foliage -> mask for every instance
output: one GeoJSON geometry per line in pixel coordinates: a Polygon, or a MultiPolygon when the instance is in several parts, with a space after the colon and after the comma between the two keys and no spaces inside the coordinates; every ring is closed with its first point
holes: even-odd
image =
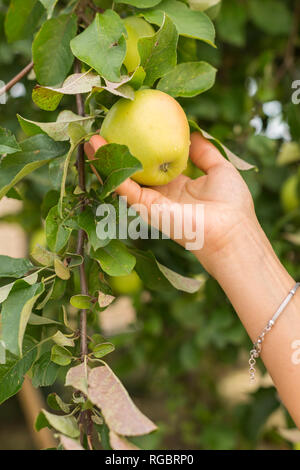
{"type": "Polygon", "coordinates": [[[280,405],[272,389],[261,390],[246,404],[231,409],[224,403],[218,383],[224,372],[239,364],[240,354],[250,343],[233,310],[214,280],[210,279],[192,256],[169,240],[147,241],[99,240],[96,234],[97,218],[96,211],[100,201],[114,204],[119,218],[124,217],[114,191],[119,184],[141,167],[127,147],[109,144],[98,151],[93,165],[83,160],[82,145],[100,126],[106,112],[121,95],[131,100],[135,91],[143,86],[157,88],[179,98],[190,119],[196,121],[218,141],[223,141],[260,171],[243,172],[255,200],[258,215],[278,254],[293,276],[299,277],[299,243],[295,242],[299,224],[299,209],[285,214],[280,204],[280,188],[290,175],[295,174],[300,157],[294,146],[300,143],[300,107],[291,103],[291,82],[299,65],[296,53],[300,41],[292,25],[297,1],[225,0],[216,21],[217,49],[213,23],[204,12],[191,9],[186,1],[165,0],[87,1],[39,1],[1,0],[0,5],[1,62],[6,65],[1,79],[7,81],[34,57],[34,71],[26,82],[26,95],[15,100],[8,95],[0,131],[0,195],[23,199],[23,210],[13,218],[29,233],[45,226],[47,247],[37,246],[28,260],[3,259],[0,266],[1,338],[6,348],[6,363],[0,365],[0,403],[5,401],[20,390],[25,373],[29,373],[36,387],[53,386],[56,380],[65,380],[67,403],[52,393],[47,400],[54,413],[42,409],[35,428],[51,427],[58,431],[62,448],[79,445],[79,424],[83,417],[95,427],[93,444],[89,425],[84,430],[88,437],[81,442],[82,447],[133,448],[134,443],[143,448],[164,447],[227,449],[255,447],[269,414],[280,405]],[[128,274],[135,269],[145,288],[133,295],[138,321],[131,331],[104,338],[98,318],[115,298],[109,278],[128,274]],[[123,64],[126,52],[126,30],[121,19],[131,15],[141,15],[156,28],[155,35],[139,40],[140,66],[130,75],[123,64]],[[135,395],[161,404],[158,409],[149,407],[151,416],[158,419],[159,429],[137,409],[117,375],[135,395]],[[87,352],[78,327],[87,318],[90,339],[87,352]],[[270,138],[275,119],[282,122],[286,133],[270,138]],[[288,131],[294,145],[292,158],[287,154],[285,141],[288,131]],[[276,100],[281,107],[275,117],[269,102],[276,100]],[[255,135],[252,124],[254,118],[262,127],[255,135]]]}

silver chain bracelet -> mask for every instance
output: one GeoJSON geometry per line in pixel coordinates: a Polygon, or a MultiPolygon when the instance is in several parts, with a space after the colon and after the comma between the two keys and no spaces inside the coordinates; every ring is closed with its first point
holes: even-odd
{"type": "Polygon", "coordinates": [[[262,348],[262,344],[265,338],[265,336],[273,327],[281,314],[285,309],[295,294],[297,290],[300,286],[300,282],[298,282],[290,291],[288,295],[281,304],[278,309],[275,313],[271,320],[270,320],[262,331],[257,340],[253,345],[251,352],[250,350],[249,369],[250,380],[252,383],[255,379],[256,369],[255,370],[256,360],[260,357],[262,348]]]}

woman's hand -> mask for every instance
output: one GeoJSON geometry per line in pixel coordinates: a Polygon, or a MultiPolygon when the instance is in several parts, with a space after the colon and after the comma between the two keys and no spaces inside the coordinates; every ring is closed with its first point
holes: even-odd
{"type": "MultiPolygon", "coordinates": [[[[202,204],[204,208],[204,247],[193,252],[209,272],[214,272],[214,262],[220,261],[219,257],[225,254],[234,241],[235,237],[239,235],[241,225],[255,224],[256,219],[251,195],[239,172],[220,153],[213,145],[198,133],[192,133],[191,140],[190,157],[196,166],[205,172],[205,175],[193,180],[182,174],[167,185],[148,188],[142,187],[131,179],[126,180],[117,190],[119,195],[126,196],[129,204],[141,204],[145,206],[149,215],[154,205],[158,205],[163,209],[160,213],[160,223],[163,214],[176,208],[177,203],[183,208],[183,204],[189,204],[191,208],[192,226],[197,229],[195,211],[196,205],[202,204]]],[[[85,146],[85,152],[91,160],[98,148],[106,143],[101,136],[94,135],[85,146]]],[[[184,237],[178,238],[171,233],[172,238],[180,244],[184,246],[192,242],[184,237]]]]}
{"type": "MultiPolygon", "coordinates": [[[[193,208],[198,204],[204,204],[204,247],[194,253],[202,264],[217,280],[231,302],[253,341],[256,341],[259,335],[295,283],[277,257],[268,239],[257,221],[251,196],[246,185],[236,169],[206,140],[198,133],[193,133],[191,139],[190,159],[206,174],[195,180],[182,175],[168,185],[152,188],[143,188],[129,178],[116,190],[120,195],[127,196],[129,204],[143,203],[150,212],[152,205],[160,204],[166,212],[171,211],[174,203],[178,203],[182,208],[184,204],[191,204],[193,208]]],[[[300,403],[299,399],[300,379],[300,363],[293,361],[294,346],[300,339],[300,289],[289,304],[270,333],[266,337],[262,351],[262,358],[275,383],[281,397],[300,430],[300,403]]],[[[105,141],[99,136],[93,136],[84,149],[91,160],[95,152],[105,141]]],[[[187,239],[175,239],[184,246],[187,239]]]]}

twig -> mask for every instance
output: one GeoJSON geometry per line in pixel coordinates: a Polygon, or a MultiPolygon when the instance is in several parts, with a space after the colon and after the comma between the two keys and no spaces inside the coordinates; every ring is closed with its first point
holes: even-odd
{"type": "Polygon", "coordinates": [[[98,7],[94,5],[92,0],[90,1],[88,1],[88,6],[93,10],[97,12],[103,13],[105,10],[102,8],[98,7]]]}
{"type": "MultiPolygon", "coordinates": [[[[81,347],[81,359],[84,363],[84,357],[88,354],[87,343],[87,311],[82,309],[80,316],[80,325],[81,347]]],[[[84,146],[80,144],[77,151],[77,167],[79,179],[79,185],[82,191],[86,192],[85,173],[84,146]]],[[[80,275],[81,293],[84,295],[88,295],[88,289],[86,276],[85,269],[85,265],[84,260],[80,267],[80,275]]],[[[84,253],[85,231],[81,228],[78,235],[77,253],[84,258],[84,253]]],[[[77,112],[79,116],[84,116],[84,107],[83,100],[81,94],[76,95],[77,112]]],[[[76,60],[75,67],[75,71],[77,74],[80,70],[80,62],[76,60]]],[[[80,210],[83,212],[85,209],[85,204],[83,200],[80,210]]]]}
{"type": "Polygon", "coordinates": [[[293,26],[292,26],[290,35],[288,39],[287,46],[285,50],[283,61],[276,74],[275,79],[275,86],[279,83],[286,73],[288,71],[293,67],[295,58],[295,49],[298,33],[300,22],[300,4],[298,0],[296,0],[296,5],[294,11],[293,18],[294,18],[293,22],[293,26]]]}
{"type": "Polygon", "coordinates": [[[33,61],[32,61],[11,80],[3,87],[0,90],[0,96],[8,91],[18,82],[23,78],[30,72],[33,67],[34,64],[33,61]]]}
{"type": "MultiPolygon", "coordinates": [[[[83,257],[83,263],[79,266],[81,293],[84,295],[88,295],[88,286],[85,268],[84,253],[84,246],[86,235],[84,230],[80,229],[78,234],[77,249],[77,254],[83,257]]],[[[88,339],[87,330],[87,310],[83,309],[80,313],[80,325],[79,323],[80,338],[81,362],[84,362],[88,354],[87,337],[88,339]]],[[[85,410],[81,412],[79,420],[81,432],[81,441],[83,441],[83,430],[85,430],[89,449],[92,450],[92,440],[93,424],[91,418],[90,410],[85,410]]],[[[82,191],[86,193],[85,167],[84,148],[83,143],[78,146],[77,155],[77,168],[79,180],[79,185],[82,191]]],[[[83,99],[81,94],[77,94],[76,97],[77,113],[81,116],[85,116],[83,99]]],[[[83,196],[82,203],[79,211],[84,212],[87,203],[85,196],[83,196]]],[[[75,73],[80,72],[80,61],[76,60],[75,65],[75,73]]]]}

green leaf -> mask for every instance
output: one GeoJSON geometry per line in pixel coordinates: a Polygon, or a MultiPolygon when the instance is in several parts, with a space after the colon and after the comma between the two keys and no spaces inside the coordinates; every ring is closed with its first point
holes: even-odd
{"type": "Polygon", "coordinates": [[[252,0],[249,3],[249,8],[250,16],[255,24],[263,31],[269,34],[276,35],[287,34],[291,31],[292,25],[292,16],[290,11],[287,5],[283,2],[279,0],[264,0],[263,2],[259,0],[252,0]]]}
{"type": "Polygon", "coordinates": [[[45,387],[53,385],[57,378],[59,372],[62,367],[51,361],[51,352],[47,352],[42,354],[40,358],[35,363],[32,370],[32,383],[35,388],[41,387],[45,387]]]}
{"type": "Polygon", "coordinates": [[[19,278],[23,276],[30,271],[33,267],[32,263],[28,260],[24,258],[14,258],[4,255],[0,255],[0,278],[19,278]]]}
{"type": "Polygon", "coordinates": [[[5,364],[0,364],[0,405],[9,398],[17,393],[21,389],[25,375],[31,367],[35,360],[37,355],[38,344],[32,339],[28,337],[25,337],[24,342],[23,354],[22,358],[16,356],[7,351],[6,352],[6,360],[5,364]]]}
{"type": "Polygon", "coordinates": [[[36,326],[43,325],[52,325],[56,324],[57,325],[61,325],[61,323],[57,321],[50,318],[39,315],[32,313],[31,314],[28,323],[28,324],[33,325],[38,325],[36,326]]]}
{"type": "Polygon", "coordinates": [[[105,79],[106,86],[101,87],[101,89],[108,91],[108,92],[121,97],[132,100],[134,99],[134,90],[129,84],[128,86],[128,82],[131,82],[132,78],[132,77],[127,76],[123,77],[125,78],[121,77],[121,81],[116,83],[115,82],[111,82],[105,79]]]}
{"type": "Polygon", "coordinates": [[[193,97],[210,89],[214,85],[216,73],[216,69],[206,62],[190,62],[177,65],[177,66],[163,77],[158,83],[157,88],[162,91],[169,94],[174,97],[193,97]]]}
{"type": "Polygon", "coordinates": [[[60,218],[58,211],[58,206],[56,205],[50,210],[46,219],[46,235],[47,243],[50,249],[54,252],[58,252],[64,248],[67,243],[72,231],[71,227],[66,227],[64,223],[63,219],[60,218]]]}
{"type": "Polygon", "coordinates": [[[70,302],[73,307],[80,309],[90,309],[92,305],[90,296],[86,295],[75,295],[71,297],[70,302]]]}
{"type": "Polygon", "coordinates": [[[58,330],[51,338],[56,344],[62,347],[68,346],[69,347],[74,347],[74,340],[66,336],[60,331],[58,330]]]}
{"type": "Polygon", "coordinates": [[[43,247],[39,245],[36,245],[31,253],[31,257],[37,262],[43,266],[52,266],[54,263],[55,255],[43,247]]]}
{"type": "Polygon", "coordinates": [[[0,154],[8,154],[15,153],[21,150],[21,148],[17,142],[15,137],[11,132],[10,130],[0,127],[0,154]]]}
{"type": "Polygon", "coordinates": [[[69,365],[72,361],[72,355],[70,351],[65,348],[58,345],[54,345],[51,350],[51,361],[61,366],[65,366],[69,365]]]}
{"type": "MultiPolygon", "coordinates": [[[[0,290],[0,303],[4,302],[4,300],[6,300],[9,294],[15,283],[15,281],[13,282],[8,284],[1,287],[0,290]]],[[[23,278],[22,280],[26,282],[30,285],[32,285],[36,283],[38,279],[38,273],[36,272],[32,274],[23,278]]]]}
{"type": "Polygon", "coordinates": [[[59,411],[61,410],[62,411],[65,413],[70,413],[71,407],[69,404],[64,403],[62,399],[56,393],[52,393],[48,395],[47,400],[48,405],[53,409],[59,411]]]}
{"type": "Polygon", "coordinates": [[[65,154],[68,149],[68,145],[63,142],[55,142],[46,135],[37,135],[27,139],[20,143],[21,151],[4,157],[0,162],[0,199],[15,185],[22,179],[29,174],[52,160],[60,156],[65,154]]]}
{"type": "Polygon", "coordinates": [[[61,83],[66,77],[72,65],[74,58],[70,48],[70,41],[75,37],[77,29],[77,19],[75,15],[61,15],[45,22],[35,37],[32,47],[35,74],[38,82],[42,85],[54,86],[61,83]]]}
{"type": "Polygon", "coordinates": [[[97,13],[95,18],[91,25],[71,41],[71,48],[73,53],[78,59],[87,64],[108,80],[114,82],[119,82],[121,77],[120,74],[120,69],[126,54],[126,30],[124,25],[117,13],[112,10],[108,10],[102,14],[97,13]]]}
{"type": "Polygon", "coordinates": [[[115,3],[129,4],[138,8],[149,8],[154,6],[161,2],[161,0],[115,0],[115,3]]]}
{"type": "Polygon", "coordinates": [[[178,33],[174,24],[168,16],[165,16],[161,27],[153,36],[140,38],[138,42],[138,48],[141,61],[141,65],[146,73],[144,83],[151,87],[156,80],[157,79],[163,76],[175,66],[177,61],[177,53],[178,33]]]}
{"type": "Polygon", "coordinates": [[[54,266],[55,272],[58,277],[63,280],[67,280],[70,279],[71,274],[69,269],[60,259],[56,257],[54,261],[54,266]]]}
{"type": "Polygon", "coordinates": [[[101,78],[97,75],[88,71],[89,72],[72,74],[66,79],[61,87],[43,87],[38,85],[33,89],[32,96],[33,101],[42,109],[47,111],[51,111],[56,109],[64,95],[71,95],[91,92],[90,91],[95,87],[101,87],[101,78]]]}
{"type": "Polygon", "coordinates": [[[103,343],[98,345],[93,348],[93,356],[95,356],[97,358],[101,358],[109,354],[115,350],[115,346],[111,343],[107,342],[108,343],[103,343]]]}
{"type": "Polygon", "coordinates": [[[44,133],[42,134],[46,134],[54,140],[57,141],[64,141],[69,140],[68,128],[70,123],[77,123],[84,127],[87,132],[90,132],[93,123],[95,119],[95,116],[89,116],[85,117],[79,116],[69,110],[65,110],[60,113],[58,117],[56,122],[36,122],[26,119],[19,115],[17,115],[18,120],[24,132],[29,136],[44,133]]]}
{"type": "Polygon", "coordinates": [[[165,266],[161,264],[156,261],[158,267],[165,277],[176,289],[184,292],[191,293],[191,294],[196,292],[200,289],[201,285],[201,281],[183,276],[173,271],[165,266]]]}
{"type": "Polygon", "coordinates": [[[38,22],[45,11],[39,0],[11,0],[9,8],[6,15],[5,22],[5,31],[8,42],[12,42],[17,40],[24,39],[29,37],[33,34],[37,27],[38,22]]]}
{"type": "Polygon", "coordinates": [[[111,193],[124,181],[138,171],[142,169],[142,164],[133,156],[131,154],[127,146],[116,144],[107,144],[107,145],[100,147],[97,151],[95,155],[96,160],[91,161],[93,165],[105,179],[101,194],[102,199],[106,198],[111,193]]]}
{"type": "Polygon", "coordinates": [[[2,305],[2,338],[5,343],[6,348],[12,353],[16,355],[22,355],[22,344],[25,331],[34,303],[44,290],[43,283],[35,284],[31,286],[22,280],[16,281],[7,298],[2,305]]]}
{"type": "Polygon", "coordinates": [[[106,245],[110,242],[110,239],[102,240],[98,238],[96,231],[96,222],[95,217],[93,211],[90,207],[86,207],[84,211],[80,213],[77,220],[78,224],[87,234],[91,245],[94,250],[96,250],[106,245]]]}
{"type": "Polygon", "coordinates": [[[146,286],[151,289],[157,291],[171,291],[175,288],[184,292],[193,293],[199,290],[201,282],[195,279],[185,277],[160,264],[150,250],[146,252],[135,249],[132,251],[136,258],[136,264],[135,269],[138,274],[146,286]]]}
{"type": "Polygon", "coordinates": [[[136,260],[134,256],[128,251],[125,245],[118,240],[112,240],[109,244],[104,247],[99,249],[92,253],[92,257],[98,261],[103,271],[112,276],[120,276],[128,274],[132,271],[135,265],[136,260]]]}
{"type": "Polygon", "coordinates": [[[161,292],[170,291],[174,291],[174,288],[165,277],[161,271],[158,266],[155,258],[153,254],[149,251],[145,252],[140,250],[135,249],[133,252],[136,258],[135,270],[144,283],[146,287],[152,290],[161,292]]]}
{"type": "Polygon", "coordinates": [[[47,11],[47,15],[49,19],[52,16],[55,6],[58,1],[59,0],[40,0],[40,1],[44,7],[47,11]]]}
{"type": "Polygon", "coordinates": [[[214,45],[215,33],[214,27],[212,22],[207,15],[202,12],[190,10],[186,5],[179,1],[173,0],[164,0],[153,9],[143,11],[142,14],[149,22],[160,26],[163,22],[164,13],[168,15],[174,23],[179,34],[185,36],[195,38],[206,42],[211,45],[214,45]]]}
{"type": "MultiPolygon", "coordinates": [[[[70,437],[75,438],[79,437],[80,433],[78,425],[76,420],[74,416],[60,416],[50,413],[43,409],[40,414],[43,414],[48,424],[61,433],[70,437]]],[[[36,424],[36,429],[38,430],[43,429],[36,424]]],[[[43,427],[46,427],[47,423],[46,425],[45,421],[43,427]]],[[[41,423],[41,420],[38,421],[41,423]]]]}

